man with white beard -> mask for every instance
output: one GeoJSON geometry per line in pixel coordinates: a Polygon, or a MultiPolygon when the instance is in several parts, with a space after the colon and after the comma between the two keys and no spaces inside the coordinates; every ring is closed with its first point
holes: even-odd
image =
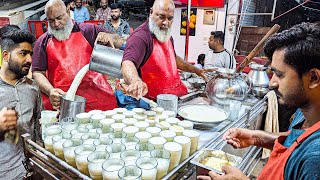
{"type": "MultiPolygon", "coordinates": [[[[45,11],[49,24],[49,28],[48,32],[42,35],[36,42],[34,48],[34,58],[32,63],[33,67],[33,75],[43,93],[43,103],[46,109],[59,109],[60,103],[60,98],[69,88],[76,75],[82,67],[89,63],[93,47],[96,41],[112,45],[110,46],[120,47],[124,41],[119,37],[121,36],[105,33],[104,29],[98,26],[91,24],[77,23],[73,22],[67,12],[66,7],[62,1],[63,0],[49,0],[45,7],[45,11]]],[[[97,109],[105,110],[117,107],[116,100],[112,89],[104,76],[100,73],[89,71],[84,77],[77,91],[77,94],[86,98],[86,111],[97,109]]]]}
{"type": "Polygon", "coordinates": [[[187,95],[187,88],[181,81],[178,72],[178,68],[184,71],[192,72],[205,78],[204,74],[207,70],[199,69],[185,62],[181,57],[177,56],[174,50],[173,41],[171,37],[171,28],[174,16],[174,10],[175,6],[173,0],[155,0],[152,8],[150,11],[150,16],[148,20],[134,31],[127,41],[122,64],[122,72],[125,80],[128,86],[122,86],[124,94],[131,96],[138,99],[143,96],[155,100],[158,94],[174,94],[178,96],[187,95]]]}

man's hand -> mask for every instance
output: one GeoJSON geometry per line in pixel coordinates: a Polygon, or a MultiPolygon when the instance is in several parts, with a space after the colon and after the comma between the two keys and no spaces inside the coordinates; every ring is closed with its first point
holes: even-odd
{"type": "Polygon", "coordinates": [[[17,124],[17,118],[18,120],[17,113],[15,110],[8,110],[5,106],[0,112],[0,131],[4,132],[15,128],[17,124]]]}
{"type": "Polygon", "coordinates": [[[259,138],[257,138],[253,130],[244,129],[240,128],[231,128],[224,134],[223,139],[227,141],[227,143],[231,145],[235,148],[244,148],[248,147],[252,145],[257,145],[257,141],[259,141],[259,138]]]}
{"type": "Polygon", "coordinates": [[[53,107],[53,109],[58,110],[59,110],[60,106],[60,97],[66,93],[62,90],[57,88],[54,88],[50,90],[50,101],[53,107]]]}
{"type": "Polygon", "coordinates": [[[198,68],[195,72],[198,76],[202,77],[207,83],[210,79],[208,79],[208,78],[205,74],[208,72],[212,72],[216,70],[217,69],[200,69],[198,68]]]}
{"type": "Polygon", "coordinates": [[[120,85],[121,89],[125,95],[133,97],[137,99],[139,99],[145,95],[146,95],[148,91],[148,87],[147,87],[146,83],[145,83],[141,80],[137,80],[128,85],[122,84],[120,85]]]}
{"type": "Polygon", "coordinates": [[[247,180],[249,179],[246,175],[241,172],[241,170],[235,167],[229,166],[223,166],[222,169],[222,171],[226,174],[222,175],[218,174],[212,171],[209,172],[209,176],[197,176],[197,179],[200,180],[234,180],[247,180]]]}
{"type": "Polygon", "coordinates": [[[104,45],[109,46],[113,48],[119,49],[123,44],[125,41],[125,39],[121,37],[117,34],[106,33],[104,32],[100,32],[97,37],[96,39],[96,43],[97,42],[104,45]]]}

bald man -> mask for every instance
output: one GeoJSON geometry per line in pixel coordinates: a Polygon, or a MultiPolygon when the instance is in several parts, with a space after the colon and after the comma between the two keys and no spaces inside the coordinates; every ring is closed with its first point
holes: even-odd
{"type": "MultiPolygon", "coordinates": [[[[60,0],[49,0],[45,7],[45,11],[49,24],[48,32],[42,35],[35,43],[33,59],[33,75],[43,93],[43,102],[46,109],[59,109],[60,105],[60,98],[69,88],[79,70],[87,64],[89,64],[92,51],[96,40],[107,44],[111,44],[117,47],[120,47],[124,41],[117,35],[105,33],[104,29],[98,26],[91,24],[77,23],[73,22],[67,12],[65,4],[60,0]]],[[[86,98],[86,112],[95,109],[107,110],[117,107],[116,100],[111,87],[103,75],[95,72],[89,71],[83,79],[77,91],[77,94],[86,98]]]]}
{"type": "Polygon", "coordinates": [[[153,5],[150,11],[150,15],[149,19],[134,31],[127,41],[122,63],[122,72],[125,80],[128,86],[123,86],[124,93],[138,99],[143,96],[155,100],[157,95],[165,93],[174,94],[178,96],[187,95],[187,89],[180,79],[178,73],[178,69],[185,71],[196,73],[198,75],[204,77],[205,70],[197,68],[187,63],[180,57],[176,55],[174,48],[173,40],[171,36],[171,28],[174,16],[174,12],[175,6],[173,0],[156,0],[153,5]]]}
{"type": "Polygon", "coordinates": [[[97,9],[96,18],[94,19],[98,20],[102,20],[106,21],[110,19],[111,18],[110,11],[111,13],[111,9],[112,8],[108,7],[108,1],[106,0],[100,0],[100,7],[101,8],[97,9]]]}

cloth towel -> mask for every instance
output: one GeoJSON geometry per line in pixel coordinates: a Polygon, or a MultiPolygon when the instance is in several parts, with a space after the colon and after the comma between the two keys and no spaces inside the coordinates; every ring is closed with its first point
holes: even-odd
{"type": "Polygon", "coordinates": [[[150,110],[150,107],[148,103],[140,99],[141,100],[138,100],[130,96],[125,96],[121,90],[116,90],[114,93],[117,100],[118,107],[125,108],[129,110],[132,110],[134,108],[143,108],[147,110],[150,110]]]}
{"type": "MultiPolygon", "coordinates": [[[[265,131],[275,133],[279,133],[279,129],[278,112],[278,106],[277,97],[274,91],[269,91],[266,95],[268,98],[268,106],[264,129],[265,131]]],[[[265,159],[269,157],[271,153],[271,150],[264,148],[263,147],[262,159],[265,159]]]]}

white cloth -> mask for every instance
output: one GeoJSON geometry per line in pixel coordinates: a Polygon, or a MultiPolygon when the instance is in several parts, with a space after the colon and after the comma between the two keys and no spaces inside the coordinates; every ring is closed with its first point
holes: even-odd
{"type": "Polygon", "coordinates": [[[74,19],[74,13],[71,9],[70,11],[70,17],[73,21],[74,19]]]}
{"type": "Polygon", "coordinates": [[[236,61],[233,55],[225,49],[226,50],[224,50],[220,52],[215,52],[212,50],[211,50],[206,54],[204,64],[204,68],[207,69],[211,69],[217,67],[232,69],[235,69],[236,67],[236,61]]]}
{"type": "MultiPolygon", "coordinates": [[[[267,113],[265,121],[265,125],[264,130],[268,132],[279,133],[279,129],[278,112],[278,106],[277,97],[274,91],[271,91],[266,94],[266,95],[268,98],[268,106],[267,113]]],[[[271,150],[264,148],[263,151],[262,155],[262,159],[268,158],[270,156],[271,152],[271,150]]]]}
{"type": "Polygon", "coordinates": [[[204,67],[200,64],[195,64],[194,66],[200,69],[202,69],[204,67]]]}

